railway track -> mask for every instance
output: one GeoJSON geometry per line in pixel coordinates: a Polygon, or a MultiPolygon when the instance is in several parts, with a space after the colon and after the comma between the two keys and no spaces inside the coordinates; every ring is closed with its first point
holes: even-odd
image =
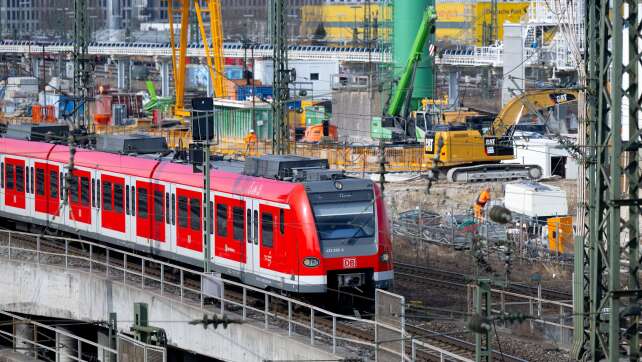
{"type": "MultiPolygon", "coordinates": [[[[457,289],[466,288],[466,285],[475,280],[471,276],[461,273],[428,267],[405,263],[395,262],[395,275],[405,279],[414,280],[423,284],[431,284],[440,285],[447,289],[457,289]]],[[[538,292],[538,287],[516,282],[511,282],[505,290],[513,293],[526,295],[536,297],[538,292]]],[[[570,293],[554,289],[546,288],[542,288],[542,298],[554,301],[569,301],[572,297],[570,293]]]]}

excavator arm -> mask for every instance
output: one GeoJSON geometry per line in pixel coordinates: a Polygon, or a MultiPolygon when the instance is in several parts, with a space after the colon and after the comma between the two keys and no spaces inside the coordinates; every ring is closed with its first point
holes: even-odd
{"type": "Polygon", "coordinates": [[[510,131],[519,121],[523,115],[549,108],[559,104],[564,104],[576,101],[579,93],[577,89],[548,89],[544,90],[529,91],[511,99],[495,118],[488,135],[490,136],[499,137],[507,136],[510,131]]]}

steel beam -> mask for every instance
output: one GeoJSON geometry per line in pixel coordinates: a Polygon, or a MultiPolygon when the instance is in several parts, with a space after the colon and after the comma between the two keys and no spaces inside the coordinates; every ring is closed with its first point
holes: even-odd
{"type": "MultiPolygon", "coordinates": [[[[638,15],[638,5],[636,0],[589,0],[587,8],[589,23],[587,31],[588,47],[588,112],[589,194],[588,243],[584,244],[584,252],[575,255],[584,258],[589,255],[585,269],[589,271],[589,278],[585,283],[583,297],[588,286],[588,302],[582,305],[589,320],[588,336],[581,335],[582,331],[577,331],[574,349],[575,358],[616,361],[624,359],[638,361],[640,354],[638,323],[640,318],[640,295],[639,273],[640,265],[639,238],[640,199],[639,190],[640,177],[639,164],[640,136],[639,123],[642,110],[638,84],[638,71],[642,55],[638,46],[642,41],[640,34],[641,25],[638,15]],[[624,266],[623,261],[628,261],[628,267],[624,266]]],[[[575,299],[576,304],[586,300],[575,299]]]]}

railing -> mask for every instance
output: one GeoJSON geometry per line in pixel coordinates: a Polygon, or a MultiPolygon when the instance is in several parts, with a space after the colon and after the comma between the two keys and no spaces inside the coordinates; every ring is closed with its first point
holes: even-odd
{"type": "Polygon", "coordinates": [[[473,362],[473,360],[452,353],[448,351],[437,347],[429,346],[432,348],[426,348],[425,343],[419,340],[415,339],[411,339],[411,360],[415,362],[418,351],[424,352],[433,357],[438,358],[440,362],[452,361],[469,362],[473,362]]]}
{"type": "MultiPolygon", "coordinates": [[[[310,345],[324,346],[336,354],[340,347],[348,350],[369,351],[372,356],[377,345],[374,332],[376,322],[334,313],[301,301],[240,283],[223,279],[216,275],[208,274],[89,241],[4,230],[0,230],[0,257],[23,262],[56,267],[66,270],[78,270],[109,279],[126,286],[138,288],[201,312],[215,313],[222,317],[239,318],[246,323],[259,322],[264,329],[277,328],[287,329],[288,336],[306,336],[310,345]],[[206,279],[220,286],[219,293],[209,292],[204,288],[206,279]],[[279,310],[278,306],[287,306],[285,310],[279,310]]],[[[423,342],[422,347],[441,353],[439,348],[423,342]]]]}
{"type": "MultiPolygon", "coordinates": [[[[572,341],[573,332],[574,330],[572,317],[573,315],[573,305],[563,301],[556,301],[544,299],[540,297],[519,294],[499,289],[491,289],[493,312],[502,315],[506,315],[510,313],[520,313],[528,315],[530,318],[528,323],[531,331],[538,327],[542,328],[547,327],[552,328],[558,335],[554,338],[560,345],[569,346],[572,341]]],[[[468,295],[469,301],[471,301],[476,285],[468,284],[468,295]]],[[[469,302],[469,312],[472,312],[472,303],[469,302]]]]}
{"type": "Polygon", "coordinates": [[[14,342],[13,349],[19,349],[27,354],[32,354],[37,360],[41,357],[47,361],[45,354],[53,354],[55,357],[55,361],[65,360],[84,361],[90,360],[85,355],[84,350],[95,350],[101,356],[106,357],[106,360],[114,360],[118,362],[118,352],[115,350],[84,338],[75,335],[62,329],[51,326],[11,313],[0,310],[0,315],[4,318],[10,318],[12,321],[9,326],[14,327],[17,325],[27,326],[33,332],[32,336],[34,340],[19,336],[14,333],[8,332],[2,329],[5,325],[0,326],[0,337],[14,342]],[[64,338],[74,341],[75,347],[59,341],[64,338]],[[52,348],[52,343],[51,334],[53,334],[55,343],[52,348]],[[20,343],[28,346],[26,347],[17,347],[20,343]],[[48,331],[48,335],[39,331],[48,331]],[[40,341],[39,336],[42,336],[42,344],[40,341]]]}
{"type": "Polygon", "coordinates": [[[501,67],[503,64],[503,45],[499,44],[495,46],[474,47],[466,49],[461,49],[445,50],[441,57],[436,57],[434,61],[438,64],[458,65],[467,66],[484,66],[501,67]]]}
{"type": "MultiPolygon", "coordinates": [[[[312,60],[331,60],[361,62],[390,62],[392,59],[390,51],[377,49],[332,47],[318,46],[290,46],[288,54],[289,59],[312,60]]],[[[168,43],[107,43],[91,43],[88,48],[88,54],[93,55],[116,56],[126,56],[171,57],[172,49],[168,43]]],[[[8,42],[0,42],[0,53],[37,54],[42,52],[49,53],[69,53],[73,51],[73,43],[57,43],[40,45],[35,43],[25,42],[8,42]]],[[[230,58],[238,58],[251,57],[260,58],[271,57],[274,53],[269,45],[258,45],[246,51],[242,46],[227,43],[224,47],[224,56],[230,58]]],[[[203,44],[190,44],[187,48],[187,57],[205,57],[203,44]]]]}

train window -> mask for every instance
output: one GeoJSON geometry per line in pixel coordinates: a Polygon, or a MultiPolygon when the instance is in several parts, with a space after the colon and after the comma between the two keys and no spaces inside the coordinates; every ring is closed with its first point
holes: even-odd
{"type": "Polygon", "coordinates": [[[14,166],[10,164],[6,164],[6,188],[9,189],[14,189],[14,166]]]}
{"type": "Polygon", "coordinates": [[[259,237],[258,232],[258,221],[259,223],[258,216],[258,211],[254,209],[253,226],[254,244],[257,245],[258,245],[258,241],[259,237]]]}
{"type": "Polygon", "coordinates": [[[261,215],[261,233],[262,245],[265,247],[273,247],[273,231],[274,227],[273,222],[273,216],[271,213],[263,212],[261,215]]]}
{"type": "Polygon", "coordinates": [[[154,218],[156,222],[162,223],[163,221],[163,195],[162,191],[154,190],[154,218]]]}
{"type": "Polygon", "coordinates": [[[34,173],[34,167],[30,167],[30,181],[31,181],[30,185],[31,189],[31,193],[34,193],[34,186],[35,182],[34,173]]]}
{"type": "Polygon", "coordinates": [[[96,200],[97,208],[99,208],[100,210],[101,204],[101,191],[100,193],[101,187],[101,181],[98,179],[96,182],[96,200]]]}
{"type": "Polygon", "coordinates": [[[125,195],[126,201],[125,206],[126,204],[126,215],[130,215],[130,189],[129,185],[126,185],[126,190],[125,195]]]}
{"type": "Polygon", "coordinates": [[[233,239],[242,242],[244,233],[244,221],[243,208],[239,207],[233,207],[233,239]]]}
{"type": "Polygon", "coordinates": [[[279,214],[279,224],[280,234],[283,235],[285,230],[284,214],[284,210],[282,209],[280,209],[279,214]]]}
{"type": "Polygon", "coordinates": [[[213,202],[210,202],[209,205],[209,211],[210,209],[209,218],[209,223],[210,227],[209,234],[212,235],[213,235],[214,231],[214,209],[213,202]]]}
{"type": "Polygon", "coordinates": [[[188,226],[187,205],[188,204],[187,197],[183,196],[179,196],[178,199],[178,226],[184,228],[188,226]]]}
{"type": "Polygon", "coordinates": [[[172,194],[171,200],[172,212],[172,225],[175,225],[176,223],[176,205],[175,194],[172,194]]]}
{"type": "Polygon", "coordinates": [[[92,206],[95,207],[96,207],[96,185],[95,181],[97,181],[93,178],[92,177],[91,184],[91,189],[92,187],[91,194],[92,206]]]}
{"type": "Polygon", "coordinates": [[[4,172],[5,168],[4,166],[4,162],[3,162],[1,163],[0,164],[0,187],[4,188],[5,186],[4,172]]]}
{"type": "MultiPolygon", "coordinates": [[[[27,165],[26,170],[26,192],[29,193],[31,192],[30,185],[29,174],[30,176],[29,168],[27,165]]],[[[20,168],[22,169],[21,166],[20,168]]]]}
{"type": "Polygon", "coordinates": [[[190,225],[192,230],[200,230],[201,225],[200,222],[201,214],[200,216],[201,208],[201,204],[199,199],[193,198],[191,199],[190,200],[190,225]]]}
{"type": "Polygon", "coordinates": [[[166,192],[165,195],[165,220],[166,224],[169,224],[170,222],[170,214],[169,193],[166,192]]]}
{"type": "Polygon", "coordinates": [[[115,212],[122,213],[123,211],[123,201],[124,197],[123,192],[123,185],[121,184],[114,183],[114,208],[115,212]]]}
{"type": "Polygon", "coordinates": [[[25,169],[21,166],[16,166],[15,172],[16,174],[16,191],[20,192],[24,192],[24,175],[25,169]]]}
{"type": "Polygon", "coordinates": [[[78,177],[74,176],[70,176],[70,184],[68,185],[70,189],[71,198],[71,202],[78,203],[79,199],[78,191],[78,177]]]}
{"type": "Polygon", "coordinates": [[[135,186],[132,186],[131,189],[131,215],[134,216],[135,216],[136,212],[136,190],[135,186]]]}
{"type": "Polygon", "coordinates": [[[85,206],[89,206],[90,204],[90,191],[89,178],[87,177],[80,177],[81,195],[81,203],[85,206]]]}
{"type": "Polygon", "coordinates": [[[138,202],[138,216],[144,218],[148,217],[148,198],[147,189],[145,188],[139,187],[137,196],[138,202]]]}
{"type": "Polygon", "coordinates": [[[223,204],[216,204],[216,218],[217,222],[216,225],[217,235],[222,237],[226,237],[228,233],[228,226],[227,222],[228,218],[227,211],[227,206],[223,204]]]}
{"type": "Polygon", "coordinates": [[[251,230],[252,232],[251,225],[252,215],[250,209],[247,209],[246,216],[246,234],[247,242],[250,243],[251,243],[252,239],[251,230]]]}
{"type": "Polygon", "coordinates": [[[103,203],[103,207],[105,211],[111,211],[112,209],[112,186],[110,182],[103,182],[103,197],[102,195],[103,203]]]}
{"type": "Polygon", "coordinates": [[[44,173],[44,169],[38,168],[36,170],[36,186],[35,190],[37,195],[44,196],[45,194],[45,184],[44,177],[45,179],[44,173]]]}
{"type": "Polygon", "coordinates": [[[58,173],[55,171],[50,171],[49,179],[49,183],[50,197],[53,198],[57,198],[58,196],[58,173]]]}

